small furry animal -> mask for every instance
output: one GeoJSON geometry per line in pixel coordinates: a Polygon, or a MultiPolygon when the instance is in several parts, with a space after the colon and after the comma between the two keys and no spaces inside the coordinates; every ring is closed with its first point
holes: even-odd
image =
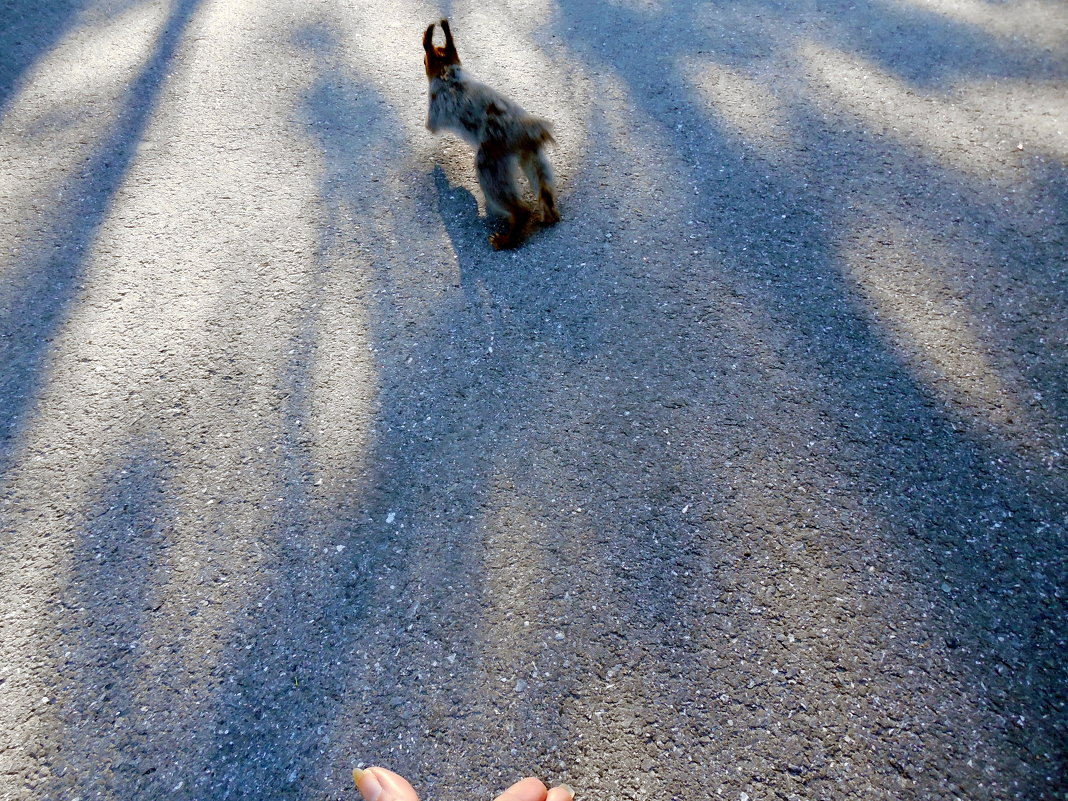
{"type": "Polygon", "coordinates": [[[433,43],[435,24],[430,24],[423,36],[424,62],[429,84],[429,104],[427,127],[433,134],[446,129],[455,133],[476,148],[476,170],[488,207],[508,218],[508,230],[489,236],[490,243],[497,249],[515,248],[522,241],[524,230],[533,212],[523,200],[517,180],[517,167],[521,167],[539,200],[543,224],[550,225],[560,220],[551,168],[543,147],[553,140],[550,123],[529,115],[518,105],[487,86],[468,77],[462,69],[447,18],[439,23],[445,35],[445,47],[435,47],[433,43]]]}

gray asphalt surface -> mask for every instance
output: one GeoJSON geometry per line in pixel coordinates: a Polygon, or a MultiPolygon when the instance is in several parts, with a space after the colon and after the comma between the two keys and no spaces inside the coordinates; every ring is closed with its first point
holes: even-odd
{"type": "Polygon", "coordinates": [[[1068,406],[1068,6],[1058,0],[799,0],[523,0],[455,3],[264,0],[0,0],[0,799],[352,799],[351,767],[381,763],[409,776],[427,799],[487,799],[525,773],[572,784],[581,799],[1063,799],[1068,785],[1066,569],[1068,406]],[[420,34],[448,14],[469,71],[555,123],[563,221],[513,253],[492,252],[468,147],[426,133],[420,34]]]}

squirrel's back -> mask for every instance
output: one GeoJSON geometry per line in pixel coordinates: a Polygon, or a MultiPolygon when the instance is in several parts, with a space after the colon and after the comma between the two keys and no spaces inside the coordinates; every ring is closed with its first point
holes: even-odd
{"type": "Polygon", "coordinates": [[[529,115],[520,106],[486,85],[467,77],[458,64],[447,68],[429,83],[430,99],[427,127],[433,132],[451,130],[476,148],[488,140],[497,140],[503,147],[527,149],[553,139],[547,122],[529,115]]]}

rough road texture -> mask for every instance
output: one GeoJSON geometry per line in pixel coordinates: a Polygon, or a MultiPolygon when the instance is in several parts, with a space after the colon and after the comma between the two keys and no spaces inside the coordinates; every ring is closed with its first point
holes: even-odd
{"type": "Polygon", "coordinates": [[[1056,799],[1066,788],[1066,461],[1068,405],[1068,6],[1058,0],[995,3],[982,0],[521,0],[432,4],[405,0],[61,0],[0,0],[0,795],[3,799],[351,799],[350,768],[376,762],[408,774],[428,799],[484,799],[527,772],[574,785],[582,799],[1056,799]],[[563,222],[509,255],[491,251],[468,148],[427,134],[420,37],[427,23],[448,14],[471,72],[556,122],[563,222]]]}

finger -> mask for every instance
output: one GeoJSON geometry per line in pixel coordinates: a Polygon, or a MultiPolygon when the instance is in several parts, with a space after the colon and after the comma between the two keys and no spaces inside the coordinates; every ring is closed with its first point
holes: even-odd
{"type": "Polygon", "coordinates": [[[497,801],[545,801],[547,792],[545,785],[538,778],[528,777],[511,786],[503,793],[494,800],[497,801]]]}
{"type": "Polygon", "coordinates": [[[354,768],[353,775],[357,788],[366,801],[418,801],[418,796],[408,781],[390,770],[380,767],[373,767],[363,770],[354,768]]]}
{"type": "Polygon", "coordinates": [[[567,785],[559,785],[549,790],[546,797],[545,801],[573,801],[575,793],[573,789],[567,785]]]}

